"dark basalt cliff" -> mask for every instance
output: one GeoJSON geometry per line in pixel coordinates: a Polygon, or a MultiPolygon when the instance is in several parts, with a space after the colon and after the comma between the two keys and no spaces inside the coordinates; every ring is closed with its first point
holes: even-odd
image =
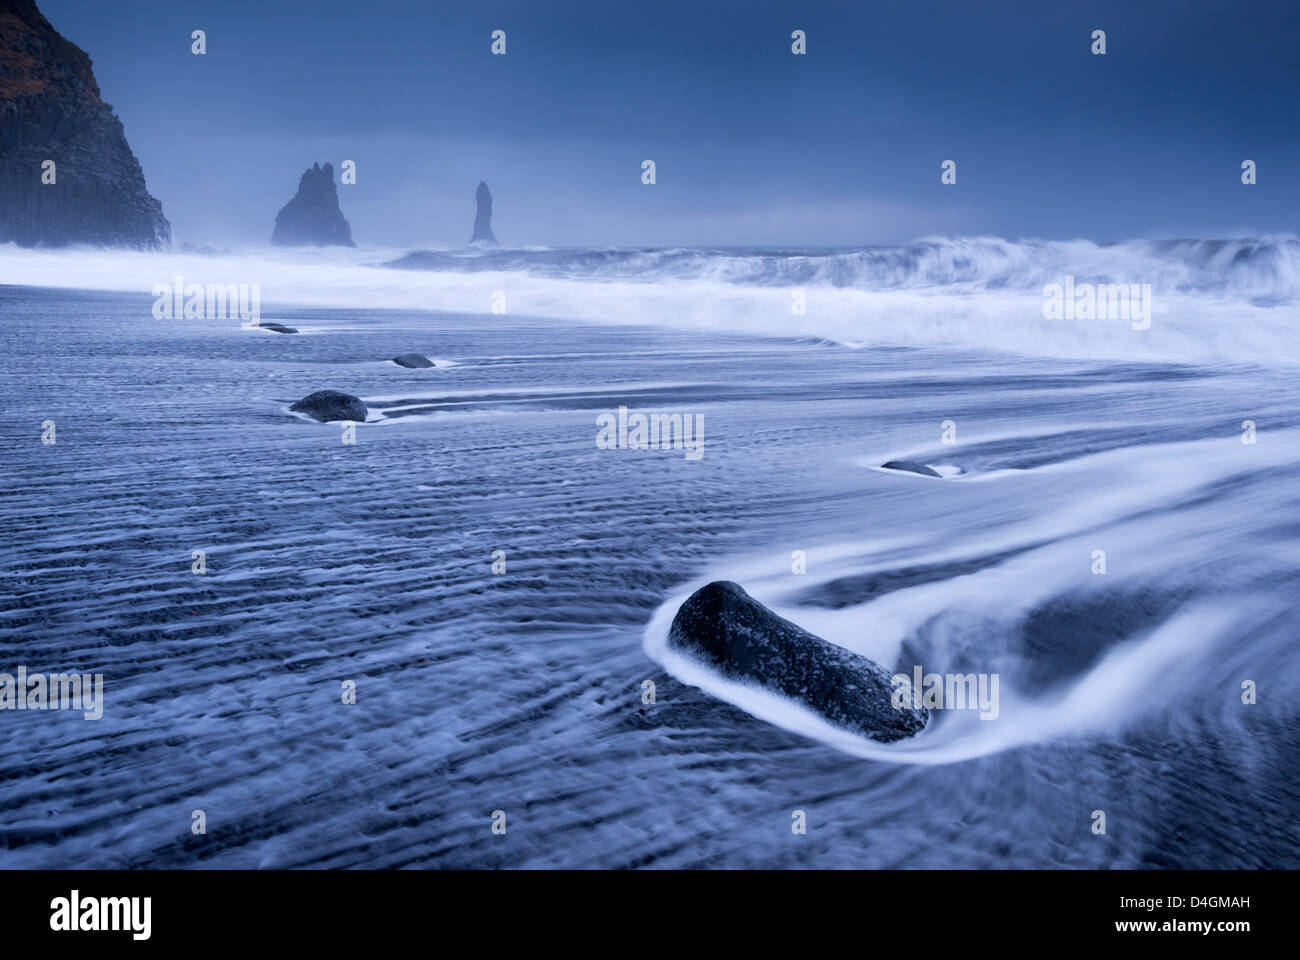
{"type": "Polygon", "coordinates": [[[296,195],[277,214],[272,237],[272,244],[291,246],[319,246],[334,245],[353,246],[350,225],[341,212],[331,164],[316,163],[302,174],[296,195]]]}
{"type": "Polygon", "coordinates": [[[0,243],[14,242],[27,246],[59,246],[74,243],[151,248],[169,244],[171,231],[158,200],[149,195],[141,168],[126,140],[121,122],[101,98],[88,55],[56,31],[31,0],[0,0],[0,243]],[[43,162],[54,161],[54,183],[42,183],[43,162]]]}

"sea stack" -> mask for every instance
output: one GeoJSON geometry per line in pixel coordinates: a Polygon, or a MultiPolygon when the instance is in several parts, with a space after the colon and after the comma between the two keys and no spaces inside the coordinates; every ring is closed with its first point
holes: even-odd
{"type": "Polygon", "coordinates": [[[59,34],[31,0],[0,0],[0,243],[14,242],[24,246],[59,246],[78,243],[153,249],[170,244],[171,229],[159,201],[149,194],[141,168],[110,105],[102,100],[88,54],[59,34]]]}
{"type": "Polygon", "coordinates": [[[894,687],[890,672],[872,660],[813,635],[761,605],[733,581],[716,581],[697,590],[679,609],[669,630],[669,646],[705,664],[729,679],[754,684],[799,703],[823,716],[828,722],[881,742],[895,741],[919,733],[927,724],[928,710],[911,704],[910,684],[902,708],[893,706],[894,687]]]}
{"type": "Polygon", "coordinates": [[[470,242],[471,245],[486,246],[496,246],[497,242],[491,228],[492,206],[492,197],[486,182],[481,181],[476,191],[476,215],[473,232],[470,242]]]}
{"type": "Polygon", "coordinates": [[[277,214],[271,240],[273,244],[287,246],[325,246],[329,245],[354,246],[349,223],[341,213],[332,165],[315,163],[301,177],[296,195],[277,214]]]}

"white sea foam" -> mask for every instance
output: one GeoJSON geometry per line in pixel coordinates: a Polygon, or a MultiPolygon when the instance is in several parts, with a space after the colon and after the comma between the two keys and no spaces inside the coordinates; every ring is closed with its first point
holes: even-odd
{"type": "Polygon", "coordinates": [[[1148,504],[1195,503],[1201,493],[1244,471],[1265,471],[1289,464],[1300,447],[1300,431],[1280,431],[1267,449],[1253,449],[1247,462],[1237,440],[1210,440],[1121,448],[1009,474],[1008,497],[1031,497],[1030,484],[1054,474],[1074,474],[1073,489],[1093,491],[1054,506],[1042,502],[1029,520],[1000,527],[979,525],[976,537],[965,539],[961,530],[941,528],[904,540],[822,544],[809,550],[808,574],[794,578],[768,558],[729,557],[660,606],[643,632],[644,652],[678,679],[728,701],[759,718],[860,757],[901,763],[938,764],[973,758],[1028,744],[1115,731],[1181,697],[1183,710],[1205,661],[1246,622],[1269,615],[1266,605],[1198,602],[1112,650],[1064,686],[1032,694],[1018,688],[1015,675],[1002,674],[1001,715],[992,723],[953,710],[932,716],[928,730],[906,741],[882,745],[836,727],[803,706],[757,686],[728,680],[700,663],[669,648],[667,638],[673,615],[694,590],[717,578],[737,581],[770,609],[819,636],[889,667],[896,662],[904,642],[940,617],[956,612],[956,641],[987,665],[1019,660],[1017,654],[992,647],[985,638],[1010,636],[1040,606],[1062,597],[1082,598],[1108,584],[1106,578],[1086,575],[1090,550],[1101,541],[1123,560],[1123,585],[1132,590],[1151,584],[1176,589],[1180,573],[1194,584],[1199,566],[1235,562],[1230,556],[1205,557],[1205,539],[1223,520],[1214,509],[1184,513],[1174,538],[1165,515],[1149,516],[1148,504]],[[880,577],[901,569],[950,565],[959,572],[971,561],[1006,555],[1010,557],[835,609],[793,603],[793,596],[833,580],[880,577]]]}
{"type": "Polygon", "coordinates": [[[489,323],[493,293],[504,291],[508,316],[548,317],[604,324],[650,324],[771,336],[813,336],[854,345],[940,346],[1059,357],[1287,365],[1300,364],[1300,245],[1294,238],[1224,241],[1135,242],[1105,246],[1082,241],[1055,243],[974,238],[826,253],[706,251],[501,251],[482,255],[435,254],[419,270],[387,267],[401,252],[387,249],[251,250],[218,253],[0,249],[0,283],[127,292],[149,297],[152,286],[180,274],[197,283],[259,283],[264,303],[308,307],[411,309],[485,315],[489,323]],[[1068,274],[1092,282],[1150,282],[1155,300],[1152,328],[1135,332],[1126,320],[1045,320],[1042,287],[1068,274]],[[792,313],[793,289],[806,291],[807,313],[792,313]]]}
{"type": "Polygon", "coordinates": [[[665,602],[645,628],[644,644],[647,654],[677,679],[731,703],[762,720],[815,739],[854,757],[901,764],[936,765],[968,760],[1021,746],[1120,730],[1128,720],[1178,698],[1182,677],[1234,627],[1234,610],[1202,606],[1181,613],[1147,635],[1114,649],[1064,693],[1032,700],[1003,685],[998,718],[988,723],[972,711],[947,711],[940,721],[934,713],[926,730],[911,738],[891,743],[876,742],[833,725],[805,706],[758,686],[729,680],[697,661],[668,648],[667,635],[676,610],[700,583],[665,602]]]}

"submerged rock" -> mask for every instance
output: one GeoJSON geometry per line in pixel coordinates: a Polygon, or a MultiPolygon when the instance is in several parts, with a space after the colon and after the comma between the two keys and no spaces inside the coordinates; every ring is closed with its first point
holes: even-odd
{"type": "Polygon", "coordinates": [[[340,211],[337,188],[334,182],[332,165],[316,163],[301,176],[297,193],[277,214],[271,241],[275,245],[294,246],[323,246],[330,245],[355,246],[351,237],[350,225],[340,211]]]}
{"type": "Polygon", "coordinates": [[[345,421],[364,422],[367,415],[367,409],[364,403],[357,397],[333,390],[322,390],[314,393],[297,402],[290,407],[291,411],[303,413],[321,422],[345,421]]]}
{"type": "Polygon", "coordinates": [[[497,242],[491,228],[492,206],[492,197],[486,183],[481,180],[476,193],[476,216],[470,244],[496,246],[497,242]]]}
{"type": "Polygon", "coordinates": [[[931,467],[916,461],[906,460],[892,460],[882,465],[882,469],[889,469],[916,473],[920,475],[938,478],[943,477],[931,467]]]}
{"type": "Polygon", "coordinates": [[[824,640],[783,619],[749,596],[737,583],[718,580],[696,591],[679,609],[671,625],[668,641],[671,647],[703,661],[730,679],[752,682],[813,709],[834,724],[885,743],[911,736],[924,728],[929,713],[923,708],[894,709],[890,671],[869,659],[824,640]]]}
{"type": "Polygon", "coordinates": [[[428,368],[436,366],[433,362],[423,355],[414,353],[407,353],[395,357],[392,361],[400,366],[408,368],[428,368]]]}

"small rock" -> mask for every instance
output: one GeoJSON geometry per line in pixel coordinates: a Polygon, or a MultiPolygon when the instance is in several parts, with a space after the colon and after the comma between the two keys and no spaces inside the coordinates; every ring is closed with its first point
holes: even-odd
{"type": "Polygon", "coordinates": [[[430,368],[436,366],[433,362],[423,355],[414,353],[407,353],[395,357],[392,361],[400,366],[408,368],[430,368]]]}
{"type": "Polygon", "coordinates": [[[290,407],[291,411],[303,413],[320,422],[348,421],[364,422],[367,415],[367,409],[364,403],[357,397],[333,390],[322,390],[314,393],[297,402],[290,407]]]}
{"type": "Polygon", "coordinates": [[[882,465],[882,469],[889,469],[910,472],[920,475],[938,478],[942,478],[940,474],[927,465],[915,461],[907,460],[892,460],[882,465]]]}

